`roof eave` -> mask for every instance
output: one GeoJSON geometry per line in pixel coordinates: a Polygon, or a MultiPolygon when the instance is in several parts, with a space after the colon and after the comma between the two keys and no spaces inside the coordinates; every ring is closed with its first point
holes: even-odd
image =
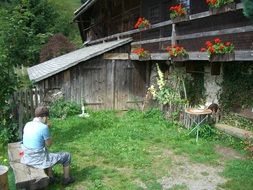
{"type": "Polygon", "coordinates": [[[75,21],[79,16],[90,8],[97,0],[89,0],[87,1],[79,8],[74,12],[75,15],[73,20],[75,21]]]}

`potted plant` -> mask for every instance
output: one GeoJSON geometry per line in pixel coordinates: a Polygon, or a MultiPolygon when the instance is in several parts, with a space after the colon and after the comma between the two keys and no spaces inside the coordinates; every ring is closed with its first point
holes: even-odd
{"type": "Polygon", "coordinates": [[[170,17],[173,23],[175,23],[189,20],[189,16],[188,16],[186,8],[184,7],[180,4],[177,5],[173,6],[172,6],[169,8],[170,12],[170,17]]]}
{"type": "Polygon", "coordinates": [[[132,53],[138,55],[139,60],[150,60],[150,55],[149,51],[148,51],[143,48],[137,48],[133,50],[132,53]]]}
{"type": "Polygon", "coordinates": [[[212,41],[206,41],[205,43],[206,47],[205,48],[201,48],[201,52],[207,51],[205,52],[207,52],[209,56],[209,60],[212,62],[216,62],[233,61],[234,59],[234,45],[230,42],[222,42],[220,38],[216,38],[212,41]]]}
{"type": "Polygon", "coordinates": [[[145,29],[149,28],[151,24],[150,23],[148,20],[143,17],[139,17],[135,25],[134,26],[135,29],[145,29]]]}
{"type": "Polygon", "coordinates": [[[207,46],[205,48],[201,48],[201,52],[207,52],[209,56],[209,60],[211,63],[211,73],[214,75],[219,75],[220,73],[220,62],[223,62],[232,61],[235,59],[234,50],[234,45],[230,42],[222,42],[220,38],[216,38],[212,41],[206,41],[205,45],[207,46]]]}
{"type": "Polygon", "coordinates": [[[171,45],[173,46],[168,46],[166,49],[168,52],[172,60],[172,61],[176,62],[185,61],[189,59],[189,56],[187,52],[184,48],[184,47],[177,45],[171,45]]]}
{"type": "Polygon", "coordinates": [[[209,9],[210,14],[219,14],[225,12],[232,11],[236,9],[236,5],[234,1],[235,0],[206,0],[207,5],[208,3],[209,9]]]}

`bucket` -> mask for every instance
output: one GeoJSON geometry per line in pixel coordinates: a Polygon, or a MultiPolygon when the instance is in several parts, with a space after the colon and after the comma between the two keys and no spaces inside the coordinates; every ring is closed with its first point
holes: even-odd
{"type": "Polygon", "coordinates": [[[8,190],[8,167],[6,166],[0,165],[0,189],[3,190],[8,190]]]}

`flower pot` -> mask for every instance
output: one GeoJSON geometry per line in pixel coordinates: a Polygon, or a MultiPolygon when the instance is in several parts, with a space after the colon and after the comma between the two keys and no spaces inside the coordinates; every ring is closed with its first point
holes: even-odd
{"type": "Polygon", "coordinates": [[[211,62],[211,75],[220,75],[221,62],[211,62]]]}
{"type": "Polygon", "coordinates": [[[209,11],[211,15],[219,14],[222,13],[230,11],[232,11],[236,10],[236,6],[235,2],[231,2],[233,3],[226,4],[218,8],[209,7],[209,11]]]}
{"type": "Polygon", "coordinates": [[[139,56],[139,60],[142,61],[146,61],[151,59],[151,56],[148,54],[149,55],[139,56]]]}
{"type": "Polygon", "coordinates": [[[171,60],[174,62],[181,62],[189,60],[189,55],[181,56],[183,55],[179,55],[177,56],[171,56],[171,60]]]}
{"type": "Polygon", "coordinates": [[[225,54],[211,54],[209,60],[211,62],[221,62],[234,61],[235,59],[235,54],[233,53],[227,53],[225,54]]]}
{"type": "Polygon", "coordinates": [[[6,166],[0,165],[0,189],[3,190],[8,190],[8,167],[6,166]]]}
{"type": "Polygon", "coordinates": [[[172,23],[175,23],[187,21],[189,20],[189,15],[182,15],[184,16],[180,16],[173,18],[171,18],[172,23]]]}

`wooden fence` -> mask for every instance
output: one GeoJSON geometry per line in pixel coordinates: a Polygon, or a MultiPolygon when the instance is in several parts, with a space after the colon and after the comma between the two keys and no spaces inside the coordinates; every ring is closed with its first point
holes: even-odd
{"type": "Polygon", "coordinates": [[[27,89],[29,90],[24,90],[18,91],[14,93],[12,98],[11,99],[14,106],[13,107],[13,118],[18,122],[19,130],[19,137],[21,138],[24,125],[27,121],[31,120],[34,116],[34,111],[37,106],[42,104],[45,94],[44,96],[44,91],[36,89],[27,89]]]}

